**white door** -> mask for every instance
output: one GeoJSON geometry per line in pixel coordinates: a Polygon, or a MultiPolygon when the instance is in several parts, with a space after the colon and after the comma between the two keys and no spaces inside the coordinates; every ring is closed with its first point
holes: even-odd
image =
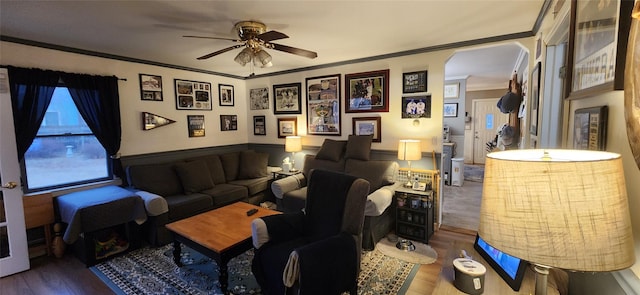
{"type": "Polygon", "coordinates": [[[474,133],[473,154],[473,164],[484,164],[486,154],[488,153],[486,149],[486,143],[493,140],[497,134],[497,132],[501,125],[508,122],[508,114],[501,113],[497,106],[498,98],[494,99],[477,99],[472,101],[472,116],[474,133]]]}
{"type": "Polygon", "coordinates": [[[15,136],[7,71],[4,67],[0,72],[0,137],[1,141],[0,148],[0,182],[1,186],[0,193],[0,278],[30,269],[29,263],[22,194],[20,182],[20,172],[15,141],[15,136]]]}

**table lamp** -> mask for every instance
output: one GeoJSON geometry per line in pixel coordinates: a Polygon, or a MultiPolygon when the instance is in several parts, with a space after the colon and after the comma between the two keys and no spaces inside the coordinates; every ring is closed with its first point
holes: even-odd
{"type": "Polygon", "coordinates": [[[301,137],[299,136],[287,136],[285,139],[285,152],[290,152],[292,153],[291,162],[291,167],[290,171],[293,172],[299,171],[295,168],[295,153],[301,151],[302,149],[301,137]]]}
{"type": "Polygon", "coordinates": [[[547,295],[547,276],[551,267],[576,271],[599,272],[620,270],[632,266],[635,261],[634,244],[621,156],[615,153],[580,150],[551,150],[514,150],[489,153],[486,158],[478,234],[488,243],[507,254],[526,260],[533,264],[536,275],[536,295],[547,295]]]}
{"type": "Polygon", "coordinates": [[[421,151],[420,140],[414,140],[408,139],[406,140],[400,140],[398,148],[398,159],[400,160],[407,161],[408,163],[407,184],[406,182],[405,186],[410,187],[412,186],[411,177],[411,161],[417,160],[421,160],[421,151]]]}

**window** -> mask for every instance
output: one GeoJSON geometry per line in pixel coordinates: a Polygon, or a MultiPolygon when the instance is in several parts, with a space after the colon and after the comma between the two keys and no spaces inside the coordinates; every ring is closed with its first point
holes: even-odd
{"type": "Polygon", "coordinates": [[[26,192],[31,192],[64,187],[98,181],[108,180],[112,179],[112,168],[106,151],[96,138],[78,111],[66,87],[56,87],[52,99],[35,139],[25,154],[23,165],[25,180],[26,192]]]}

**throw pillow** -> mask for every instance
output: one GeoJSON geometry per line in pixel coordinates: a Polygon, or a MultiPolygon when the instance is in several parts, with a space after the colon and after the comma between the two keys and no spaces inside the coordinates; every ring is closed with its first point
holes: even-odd
{"type": "Polygon", "coordinates": [[[371,146],[373,135],[349,135],[348,140],[346,146],[346,158],[362,160],[366,161],[370,159],[370,154],[371,146]]]}
{"type": "Polygon", "coordinates": [[[213,188],[214,184],[212,180],[210,175],[209,170],[205,162],[197,161],[192,161],[190,162],[179,163],[175,165],[175,169],[178,175],[183,186],[184,192],[187,194],[203,191],[204,190],[213,188]]]}
{"type": "Polygon", "coordinates": [[[237,179],[239,168],[239,158],[240,152],[231,152],[225,153],[220,155],[220,160],[221,160],[227,182],[232,181],[237,179]]]}
{"type": "Polygon", "coordinates": [[[336,162],[340,160],[345,149],[347,142],[345,141],[338,141],[330,139],[325,139],[322,145],[315,158],[320,159],[328,160],[336,162]]]}
{"type": "Polygon", "coordinates": [[[265,153],[261,153],[250,150],[248,151],[242,151],[240,154],[240,162],[238,174],[238,179],[247,179],[258,178],[268,176],[267,168],[269,155],[265,153]]]}

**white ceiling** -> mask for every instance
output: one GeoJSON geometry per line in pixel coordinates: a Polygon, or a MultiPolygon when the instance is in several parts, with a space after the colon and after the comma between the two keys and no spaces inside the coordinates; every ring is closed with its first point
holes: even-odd
{"type": "MultiPolygon", "coordinates": [[[[375,57],[413,53],[463,42],[488,38],[492,40],[513,36],[531,35],[545,0],[440,0],[386,1],[360,0],[338,1],[321,0],[275,1],[214,0],[209,1],[25,1],[0,0],[0,35],[4,41],[31,42],[45,46],[58,46],[159,64],[206,71],[239,77],[247,77],[253,72],[260,75],[311,67],[318,67],[375,57]],[[267,50],[273,57],[273,67],[252,69],[249,65],[242,67],[232,60],[241,49],[236,49],[205,60],[195,60],[201,56],[234,45],[232,41],[186,38],[182,35],[194,35],[238,38],[233,29],[234,23],[244,20],[256,20],[265,23],[269,29],[287,34],[289,38],[273,42],[318,52],[318,58],[311,59],[274,50],[267,50]]],[[[483,88],[499,81],[505,88],[521,50],[516,44],[505,46],[466,51],[452,57],[446,68],[446,78],[469,77],[468,88],[483,88]]]]}

